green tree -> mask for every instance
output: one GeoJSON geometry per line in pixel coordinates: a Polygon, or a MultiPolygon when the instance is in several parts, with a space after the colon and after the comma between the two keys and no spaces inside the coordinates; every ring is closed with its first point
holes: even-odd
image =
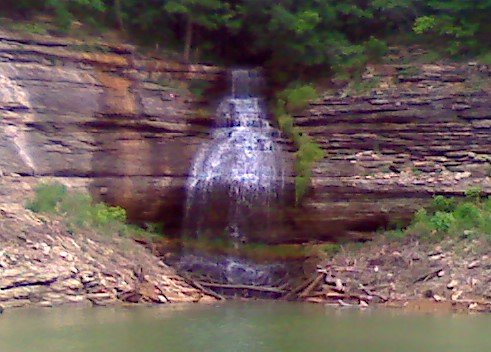
{"type": "Polygon", "coordinates": [[[414,32],[420,35],[425,35],[430,38],[444,39],[448,44],[446,49],[452,55],[465,53],[482,51],[490,49],[491,44],[489,40],[491,33],[491,28],[489,20],[491,16],[491,0],[428,0],[422,16],[415,20],[413,28],[414,32]]]}
{"type": "Polygon", "coordinates": [[[184,56],[183,54],[184,61],[188,62],[190,58],[190,54],[193,41],[193,36],[195,28],[202,28],[210,30],[216,30],[222,27],[226,26],[228,20],[230,20],[233,16],[230,10],[230,6],[227,2],[218,0],[168,0],[164,7],[168,13],[177,15],[183,19],[185,24],[185,33],[184,56]]]}

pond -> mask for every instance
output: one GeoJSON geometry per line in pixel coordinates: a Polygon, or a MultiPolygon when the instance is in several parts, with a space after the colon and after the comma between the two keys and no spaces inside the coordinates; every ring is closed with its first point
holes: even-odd
{"type": "Polygon", "coordinates": [[[477,352],[491,351],[491,316],[483,315],[446,314],[428,315],[378,309],[362,311],[347,309],[335,309],[317,305],[274,302],[235,302],[211,305],[173,305],[149,308],[100,308],[80,309],[70,308],[31,310],[9,310],[0,316],[0,352],[9,352],[167,352],[306,352],[310,351],[355,352],[477,352]]]}

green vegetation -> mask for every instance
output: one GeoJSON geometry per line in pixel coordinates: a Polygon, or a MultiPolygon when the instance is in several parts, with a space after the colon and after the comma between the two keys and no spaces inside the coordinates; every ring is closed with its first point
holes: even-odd
{"type": "Polygon", "coordinates": [[[295,184],[296,202],[298,205],[310,186],[312,170],[314,163],[324,158],[324,152],[320,146],[306,133],[301,131],[300,127],[295,127],[293,113],[297,112],[307,107],[308,103],[317,97],[316,89],[310,85],[300,85],[296,84],[284,90],[277,95],[277,100],[276,105],[273,109],[279,125],[280,129],[288,135],[294,142],[297,148],[295,169],[296,173],[295,184]]]}
{"type": "Polygon", "coordinates": [[[455,198],[450,198],[439,195],[434,197],[431,205],[421,209],[416,213],[412,222],[406,229],[397,229],[388,233],[388,237],[393,238],[403,238],[407,236],[414,236],[433,241],[438,241],[448,237],[458,237],[463,238],[484,236],[486,239],[491,241],[491,196],[483,200],[480,188],[471,188],[466,193],[466,198],[463,200],[455,198]]]}
{"type": "Polygon", "coordinates": [[[37,213],[46,213],[61,216],[66,223],[70,231],[75,231],[78,229],[93,229],[100,233],[110,235],[145,237],[154,237],[159,235],[152,231],[158,227],[149,227],[148,231],[127,223],[126,210],[120,207],[115,207],[102,203],[94,203],[90,196],[84,193],[69,191],[66,186],[59,183],[48,183],[38,185],[35,189],[35,197],[27,203],[26,207],[31,210],[37,213]]]}
{"type": "MultiPolygon", "coordinates": [[[[314,76],[322,72],[326,74],[338,73],[350,77],[355,77],[367,62],[376,62],[386,55],[389,45],[418,43],[447,55],[463,57],[480,57],[483,62],[489,62],[491,27],[488,22],[491,15],[491,0],[432,0],[428,1],[408,0],[397,1],[393,0],[298,1],[288,0],[272,1],[268,0],[145,0],[2,0],[0,4],[0,14],[16,19],[31,20],[40,14],[51,15],[61,32],[70,31],[75,20],[85,23],[92,29],[111,28],[118,30],[135,39],[141,44],[153,46],[157,44],[165,48],[179,48],[183,53],[183,59],[187,61],[210,59],[237,64],[261,65],[274,70],[276,78],[314,76]]],[[[31,32],[42,33],[43,28],[34,26],[26,29],[31,32]]]]}
{"type": "Polygon", "coordinates": [[[15,31],[17,31],[30,34],[35,34],[44,35],[48,33],[46,26],[41,23],[13,23],[11,24],[10,24],[9,28],[15,31]]]}

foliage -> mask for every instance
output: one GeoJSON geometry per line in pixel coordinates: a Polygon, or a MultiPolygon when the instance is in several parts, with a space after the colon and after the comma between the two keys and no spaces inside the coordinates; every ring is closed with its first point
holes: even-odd
{"type": "Polygon", "coordinates": [[[198,97],[203,97],[204,94],[211,86],[210,82],[205,80],[193,80],[189,82],[188,87],[189,91],[193,94],[198,97]]]}
{"type": "Polygon", "coordinates": [[[386,55],[388,51],[388,47],[386,42],[384,41],[371,36],[369,40],[365,42],[365,54],[370,62],[380,62],[385,55],[386,55]]]}
{"type": "Polygon", "coordinates": [[[422,9],[425,14],[420,16],[415,19],[413,27],[414,32],[419,35],[424,35],[437,40],[448,43],[446,47],[447,52],[452,55],[463,54],[470,52],[480,52],[483,50],[489,50],[489,38],[491,28],[487,22],[491,13],[491,0],[468,1],[464,0],[429,0],[422,9]]]}
{"type": "Polygon", "coordinates": [[[463,237],[476,236],[484,236],[491,241],[491,196],[484,201],[481,196],[481,191],[476,189],[471,189],[466,192],[467,196],[465,200],[440,196],[434,197],[432,204],[427,208],[420,209],[415,215],[411,225],[401,233],[401,237],[408,235],[412,235],[431,240],[438,240],[442,239],[446,236],[459,236],[463,237]]]}
{"type": "Polygon", "coordinates": [[[47,27],[40,23],[13,23],[10,28],[13,30],[25,33],[42,35],[47,34],[47,27]]]}
{"type": "Polygon", "coordinates": [[[285,102],[285,107],[287,111],[291,113],[300,111],[305,108],[306,108],[309,102],[317,98],[317,93],[315,88],[311,85],[296,85],[286,89],[279,93],[279,99],[285,102]]]}
{"type": "Polygon", "coordinates": [[[61,200],[64,199],[67,193],[67,189],[64,185],[57,183],[51,184],[41,184],[36,187],[35,190],[36,195],[35,198],[27,203],[26,207],[31,210],[38,213],[51,213],[55,212],[56,207],[61,200]]]}
{"type": "Polygon", "coordinates": [[[132,225],[127,224],[127,218],[125,209],[115,206],[110,206],[104,203],[94,203],[90,195],[85,193],[70,191],[63,185],[59,183],[39,184],[35,189],[35,198],[27,203],[27,208],[37,213],[47,213],[62,216],[71,231],[78,229],[94,229],[105,234],[117,234],[122,236],[135,235],[154,236],[155,234],[143,230],[132,225]]]}
{"type": "Polygon", "coordinates": [[[485,58],[491,47],[491,27],[488,20],[491,15],[491,0],[431,0],[422,2],[417,0],[347,0],[343,1],[245,0],[69,0],[1,0],[0,11],[6,15],[27,18],[39,13],[53,14],[60,29],[67,31],[75,18],[96,26],[102,23],[112,25],[147,44],[160,44],[166,47],[184,46],[186,58],[219,57],[236,64],[261,64],[275,71],[275,77],[316,75],[320,72],[342,72],[350,77],[356,77],[366,63],[379,61],[387,52],[387,42],[398,43],[412,31],[412,39],[427,44],[435,49],[444,47],[450,55],[478,54],[485,58]]]}
{"type": "Polygon", "coordinates": [[[294,126],[294,120],[293,113],[303,109],[307,107],[308,103],[317,97],[316,89],[310,85],[305,85],[295,84],[278,93],[277,98],[276,105],[273,110],[278,122],[280,129],[288,135],[294,142],[297,148],[295,169],[296,173],[295,182],[296,203],[299,204],[301,200],[308,190],[310,183],[313,165],[318,161],[324,158],[324,152],[320,146],[306,133],[301,131],[299,128],[294,126]]]}

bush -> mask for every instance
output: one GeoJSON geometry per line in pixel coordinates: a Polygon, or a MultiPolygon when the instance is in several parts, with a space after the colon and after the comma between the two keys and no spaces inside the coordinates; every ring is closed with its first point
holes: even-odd
{"type": "Polygon", "coordinates": [[[436,212],[434,216],[429,219],[430,223],[435,231],[442,233],[448,233],[453,224],[454,224],[455,220],[454,216],[450,213],[442,212],[436,212]]]}
{"type": "Polygon", "coordinates": [[[481,198],[482,192],[482,188],[478,187],[472,187],[465,191],[465,196],[471,201],[475,202],[479,202],[481,198]]]}
{"type": "Polygon", "coordinates": [[[54,183],[50,184],[42,184],[38,185],[35,189],[35,198],[27,203],[26,207],[31,210],[38,213],[52,213],[56,211],[56,207],[61,200],[66,196],[67,192],[67,188],[63,185],[59,183],[54,183]]]}
{"type": "Polygon", "coordinates": [[[439,196],[434,197],[432,204],[426,209],[421,209],[416,213],[410,226],[405,229],[405,233],[409,235],[432,239],[441,239],[448,235],[453,236],[461,236],[465,237],[482,235],[491,240],[491,196],[484,200],[481,198],[482,190],[474,188],[466,192],[467,197],[465,201],[439,196]]]}
{"type": "Polygon", "coordinates": [[[448,198],[441,195],[440,195],[433,197],[433,201],[431,207],[431,208],[434,212],[438,211],[443,212],[451,212],[455,210],[456,204],[456,202],[454,198],[448,198]]]}
{"type": "Polygon", "coordinates": [[[376,63],[380,62],[387,53],[388,51],[388,47],[386,42],[378,39],[372,36],[369,40],[365,42],[365,54],[368,60],[368,61],[376,63]]]}
{"type": "Polygon", "coordinates": [[[38,213],[50,213],[62,216],[71,230],[87,228],[95,229],[105,234],[134,235],[154,236],[155,234],[150,231],[146,231],[126,223],[127,219],[126,210],[117,206],[111,206],[104,203],[94,203],[90,195],[80,192],[69,192],[64,185],[57,183],[50,184],[42,184],[35,188],[36,193],[35,198],[27,204],[27,208],[38,213]]]}
{"type": "Polygon", "coordinates": [[[288,112],[292,113],[297,112],[304,109],[308,106],[309,102],[317,98],[317,91],[313,86],[309,85],[301,85],[288,88],[281,93],[280,94],[281,97],[286,104],[285,106],[288,112]]]}

